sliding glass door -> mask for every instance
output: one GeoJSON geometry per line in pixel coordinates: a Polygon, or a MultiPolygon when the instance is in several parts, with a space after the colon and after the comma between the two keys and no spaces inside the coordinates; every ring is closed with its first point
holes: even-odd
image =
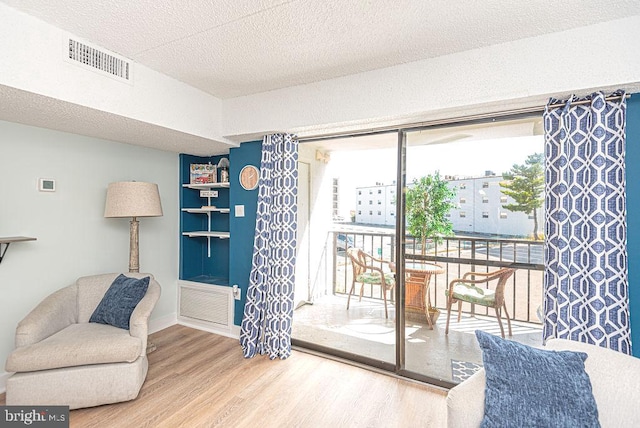
{"type": "Polygon", "coordinates": [[[436,127],[412,130],[405,132],[406,167],[404,194],[405,223],[404,238],[405,281],[404,370],[429,378],[436,383],[460,383],[483,364],[474,332],[478,329],[530,344],[541,344],[541,325],[536,313],[542,302],[543,202],[543,143],[541,120],[538,116],[501,121],[486,121],[451,127],[436,127]],[[452,289],[455,300],[449,311],[448,296],[452,289]]]}
{"type": "Polygon", "coordinates": [[[298,286],[297,290],[309,289],[306,296],[294,299],[299,303],[294,312],[293,333],[294,342],[391,370],[395,370],[396,352],[396,326],[395,277],[397,161],[397,132],[385,133],[304,143],[300,145],[300,160],[310,164],[309,206],[310,210],[308,228],[306,232],[309,258],[299,260],[297,272],[308,272],[308,286],[298,286]]]}
{"type": "Polygon", "coordinates": [[[542,296],[543,198],[539,185],[543,143],[540,116],[517,117],[500,120],[479,121],[301,143],[300,159],[309,175],[305,199],[300,205],[307,210],[304,257],[299,258],[297,271],[305,275],[297,280],[293,330],[294,345],[303,346],[443,386],[458,384],[481,366],[481,355],[473,332],[478,329],[501,335],[500,322],[507,337],[530,344],[540,344],[540,322],[537,315],[542,296]],[[501,282],[503,301],[498,310],[479,297],[471,303],[453,304],[447,330],[448,300],[447,288],[457,279],[476,280],[491,277],[497,271],[507,277],[459,286],[479,295],[495,293],[496,282],[501,282]],[[532,189],[520,181],[524,173],[531,173],[532,189]],[[528,190],[530,200],[523,199],[528,190]]]}

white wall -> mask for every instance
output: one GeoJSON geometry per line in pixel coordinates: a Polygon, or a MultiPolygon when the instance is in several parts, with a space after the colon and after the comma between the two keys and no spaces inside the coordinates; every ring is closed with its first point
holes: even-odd
{"type": "Polygon", "coordinates": [[[640,52],[635,41],[640,39],[640,15],[604,23],[482,48],[329,80],[222,101],[224,136],[245,141],[250,136],[266,131],[283,131],[296,132],[302,136],[445,118],[454,118],[472,114],[502,111],[518,107],[544,105],[550,95],[586,94],[594,89],[623,88],[637,92],[640,87],[640,52]]]}
{"type": "Polygon", "coordinates": [[[310,164],[310,217],[309,222],[310,232],[309,271],[311,294],[310,299],[324,295],[331,288],[329,272],[332,268],[332,259],[327,252],[327,244],[331,238],[330,232],[333,226],[332,219],[332,176],[328,172],[328,165],[315,159],[315,145],[303,143],[299,145],[299,160],[310,164]]]}
{"type": "Polygon", "coordinates": [[[63,59],[65,37],[69,34],[45,22],[0,3],[0,51],[3,57],[0,63],[0,84],[125,117],[202,137],[221,140],[221,100],[190,86],[136,63],[133,64],[133,84],[128,84],[68,62],[63,59]]]}
{"type": "MultiPolygon", "coordinates": [[[[37,241],[11,244],[0,266],[0,361],[2,365],[13,348],[15,325],[49,293],[73,283],[78,276],[128,270],[129,224],[127,219],[108,219],[103,217],[107,184],[114,181],[132,180],[155,182],[159,187],[164,213],[164,217],[140,219],[140,271],[153,273],[162,287],[162,296],[152,316],[152,320],[175,318],[178,269],[179,222],[178,211],[178,158],[177,154],[33,127],[0,121],[0,237],[22,235],[36,237],[37,241]],[[39,177],[56,179],[57,191],[53,193],[39,192],[36,187],[39,177]]],[[[4,377],[0,366],[0,392],[4,387],[4,377]]]]}

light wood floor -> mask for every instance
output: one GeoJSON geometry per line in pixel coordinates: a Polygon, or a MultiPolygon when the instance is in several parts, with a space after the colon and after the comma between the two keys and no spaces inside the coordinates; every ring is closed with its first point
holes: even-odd
{"type": "MultiPolygon", "coordinates": [[[[272,361],[261,355],[252,359],[244,359],[237,340],[177,325],[161,331],[151,336],[158,349],[149,355],[149,373],[137,399],[129,402],[72,411],[70,417],[71,427],[311,427],[406,427],[410,426],[441,427],[446,426],[445,392],[428,386],[400,379],[297,351],[289,359],[272,361]]],[[[4,395],[0,395],[0,404],[4,404],[4,395]]]]}

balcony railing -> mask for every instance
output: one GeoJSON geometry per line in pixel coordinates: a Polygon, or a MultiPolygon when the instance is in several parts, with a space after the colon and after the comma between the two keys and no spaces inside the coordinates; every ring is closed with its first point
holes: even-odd
{"type": "MultiPolygon", "coordinates": [[[[445,291],[450,281],[462,277],[467,271],[486,272],[502,267],[512,267],[517,269],[505,288],[505,297],[509,313],[514,320],[535,323],[540,323],[537,313],[542,301],[543,253],[544,242],[513,239],[456,236],[442,238],[438,241],[428,240],[423,251],[419,240],[409,236],[404,242],[405,264],[409,267],[416,267],[425,262],[436,263],[443,267],[445,272],[431,278],[429,290],[432,305],[440,309],[446,309],[445,291]]],[[[333,233],[333,294],[346,294],[351,284],[352,271],[348,257],[345,251],[346,247],[355,246],[376,257],[394,262],[397,239],[393,232],[369,233],[337,231],[333,233]]],[[[463,312],[482,315],[494,316],[493,312],[484,307],[464,303],[462,308],[463,312]]],[[[364,297],[375,299],[383,299],[381,287],[365,285],[364,297]]]]}

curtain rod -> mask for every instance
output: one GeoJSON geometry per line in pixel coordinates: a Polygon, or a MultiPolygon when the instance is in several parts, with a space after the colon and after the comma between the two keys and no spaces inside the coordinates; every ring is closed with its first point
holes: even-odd
{"type": "MultiPolygon", "coordinates": [[[[615,95],[611,96],[605,97],[605,101],[609,101],[620,100],[624,97],[622,95],[615,95]]],[[[589,104],[591,101],[591,99],[583,99],[583,100],[572,102],[571,105],[580,105],[589,104]]],[[[566,102],[561,102],[563,103],[559,103],[553,104],[548,106],[548,108],[552,109],[564,107],[566,106],[566,102]]],[[[625,93],[624,98],[626,99],[630,98],[631,94],[626,94],[625,93]]]]}
{"type": "MultiPolygon", "coordinates": [[[[428,127],[441,127],[456,124],[465,124],[479,122],[490,121],[496,119],[508,119],[511,117],[515,118],[532,114],[543,113],[546,106],[534,106],[488,113],[482,113],[470,115],[412,123],[401,125],[391,125],[374,128],[362,129],[355,131],[348,131],[316,135],[311,135],[299,138],[300,143],[324,140],[364,136],[397,131],[401,130],[406,132],[428,127]]],[[[607,96],[604,100],[609,101],[621,99],[622,95],[607,96]]],[[[557,103],[549,106],[549,108],[555,108],[564,107],[567,103],[557,103]]],[[[582,100],[571,104],[576,105],[588,104],[591,100],[582,100]]],[[[631,94],[625,94],[625,99],[630,98],[631,94]]]]}

